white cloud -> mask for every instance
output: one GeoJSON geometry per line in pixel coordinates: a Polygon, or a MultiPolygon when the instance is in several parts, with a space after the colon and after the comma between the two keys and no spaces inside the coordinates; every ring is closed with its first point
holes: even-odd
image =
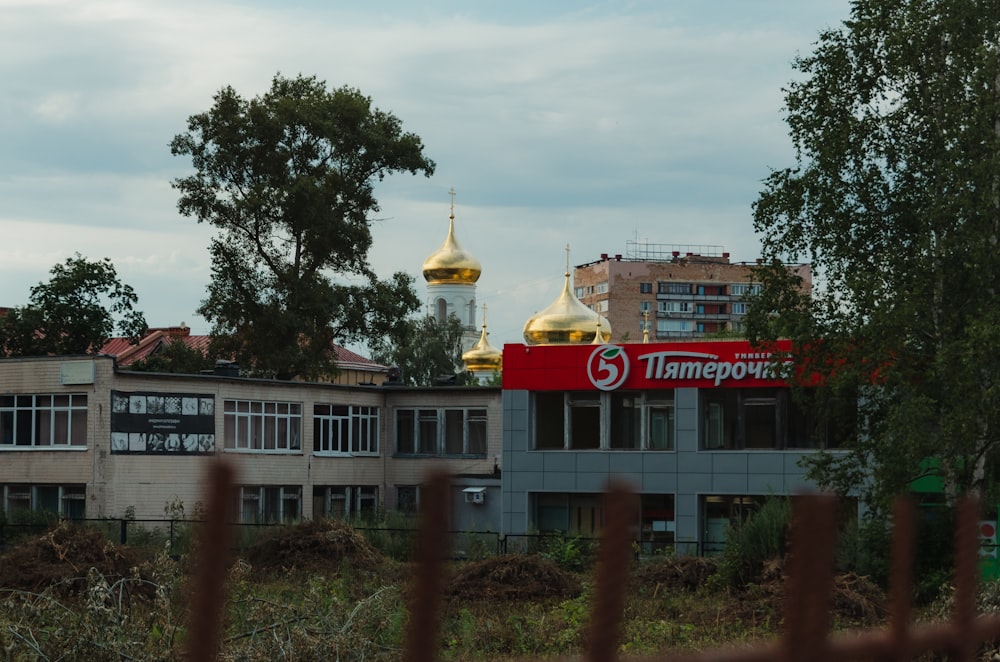
{"type": "Polygon", "coordinates": [[[169,156],[169,139],[185,129],[187,116],[209,109],[214,92],[228,84],[247,97],[265,93],[274,73],[315,75],[333,86],[356,86],[421,137],[439,169],[433,178],[395,176],[377,187],[386,220],[377,224],[372,262],[382,275],[401,268],[416,276],[423,297],[420,263],[444,240],[449,187],[456,187],[459,239],[484,263],[479,298],[489,304],[492,342],[518,341],[523,320],[552,301],[562,284],[563,247],[570,242],[575,264],[622,251],[634,235],[655,243],[724,244],[736,259],[753,260],[759,247],[750,224],[750,206],[769,168],[790,165],[791,153],[781,115],[781,86],[793,76],[789,62],[812,43],[820,29],[847,16],[848,0],[674,5],[646,1],[601,3],[581,9],[574,3],[509,3],[495,16],[490,3],[388,3],[346,9],[338,3],[227,2],[95,0],[0,1],[0,77],[7,94],[0,95],[0,227],[6,239],[0,252],[0,305],[19,302],[56,261],[77,251],[92,257],[110,256],[137,289],[151,324],[198,323],[193,316],[210,274],[207,250],[211,229],[178,216],[170,179],[190,169],[190,162],[169,156]]]}

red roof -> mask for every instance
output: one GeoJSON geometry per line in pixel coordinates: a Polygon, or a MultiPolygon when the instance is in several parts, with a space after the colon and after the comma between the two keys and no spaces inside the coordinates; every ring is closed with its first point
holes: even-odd
{"type": "MultiPolygon", "coordinates": [[[[138,344],[132,344],[127,338],[111,338],[102,348],[99,353],[116,357],[117,364],[121,367],[125,367],[154,353],[168,343],[179,340],[190,348],[207,353],[210,340],[209,335],[191,335],[188,326],[151,328],[138,344]]],[[[388,371],[388,368],[341,346],[333,345],[338,367],[349,369],[360,369],[374,372],[388,371]]]]}

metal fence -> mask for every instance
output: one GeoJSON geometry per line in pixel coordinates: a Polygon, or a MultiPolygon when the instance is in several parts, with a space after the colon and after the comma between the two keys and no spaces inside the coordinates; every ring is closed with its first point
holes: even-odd
{"type": "MultiPolygon", "coordinates": [[[[1000,615],[976,615],[978,503],[972,499],[961,504],[955,534],[955,590],[951,620],[918,626],[911,622],[916,511],[908,501],[900,501],[894,510],[889,627],[836,636],[830,632],[835,540],[837,530],[835,498],[822,496],[807,496],[794,499],[784,612],[784,631],[780,639],[760,646],[737,650],[717,650],[694,655],[649,657],[644,659],[726,662],[791,661],[908,660],[931,653],[945,653],[950,660],[973,662],[981,644],[1000,638],[1000,615]]],[[[446,517],[449,482],[447,474],[432,475],[424,488],[417,538],[417,558],[404,657],[407,662],[429,662],[438,659],[444,583],[444,563],[449,552],[446,517]]],[[[634,552],[627,522],[637,506],[636,496],[623,486],[611,484],[605,497],[608,526],[599,546],[595,589],[590,612],[590,634],[585,659],[595,662],[610,662],[617,659],[630,560],[634,552]]],[[[207,523],[202,529],[201,545],[205,552],[199,560],[192,632],[189,641],[189,660],[208,662],[218,655],[224,606],[224,572],[229,547],[225,524],[231,516],[226,496],[233,483],[233,469],[222,463],[213,466],[207,523]]]]}

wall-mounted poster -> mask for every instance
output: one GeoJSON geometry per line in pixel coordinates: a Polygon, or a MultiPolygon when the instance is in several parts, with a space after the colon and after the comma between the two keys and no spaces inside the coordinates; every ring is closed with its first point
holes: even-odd
{"type": "Polygon", "coordinates": [[[172,454],[209,454],[215,452],[215,426],[214,395],[181,393],[112,392],[111,433],[111,453],[172,454]]]}

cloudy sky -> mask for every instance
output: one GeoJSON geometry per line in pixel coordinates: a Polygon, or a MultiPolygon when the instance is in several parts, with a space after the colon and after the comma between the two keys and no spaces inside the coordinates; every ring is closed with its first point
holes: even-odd
{"type": "Polygon", "coordinates": [[[187,323],[195,333],[207,333],[210,325],[195,313],[210,277],[209,228],[178,214],[171,180],[190,172],[190,161],[169,155],[170,138],[185,130],[187,116],[209,109],[214,92],[229,84],[246,98],[265,93],[275,73],[314,75],[334,87],[355,86],[422,138],[438,169],[433,177],[394,175],[375,188],[381,205],[371,262],[381,276],[403,269],[416,277],[420,297],[427,296],[419,268],[445,237],[453,186],[458,240],[484,264],[477,299],[487,304],[491,342],[520,342],[524,320],[553,301],[562,285],[567,243],[575,265],[629,250],[630,242],[723,247],[735,261],[754,261],[760,246],[751,224],[751,207],[769,170],[794,163],[782,111],[782,89],[794,76],[791,59],[810,52],[820,32],[848,18],[849,0],[739,0],[419,1],[338,2],[175,0],[0,0],[0,306],[23,306],[32,285],[48,279],[50,267],[77,252],[91,259],[111,258],[123,280],[133,286],[151,327],[187,323]]]}

